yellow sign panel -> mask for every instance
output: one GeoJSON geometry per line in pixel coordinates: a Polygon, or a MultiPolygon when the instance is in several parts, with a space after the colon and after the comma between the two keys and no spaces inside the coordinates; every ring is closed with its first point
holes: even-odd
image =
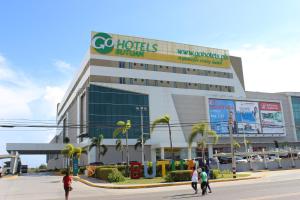
{"type": "Polygon", "coordinates": [[[209,48],[197,46],[181,44],[170,42],[148,39],[105,33],[101,32],[97,33],[92,31],[91,48],[91,54],[100,54],[105,55],[122,57],[143,59],[154,60],[187,64],[207,66],[226,68],[230,67],[231,63],[229,57],[229,51],[225,50],[209,48]]]}

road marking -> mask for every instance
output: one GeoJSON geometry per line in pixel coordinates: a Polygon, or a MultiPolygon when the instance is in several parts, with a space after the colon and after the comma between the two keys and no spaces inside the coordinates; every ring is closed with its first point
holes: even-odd
{"type": "Polygon", "coordinates": [[[269,196],[256,197],[241,199],[242,200],[265,200],[272,199],[276,199],[284,197],[286,197],[299,196],[300,194],[300,192],[296,192],[298,193],[293,193],[281,194],[267,195],[269,196]]]}

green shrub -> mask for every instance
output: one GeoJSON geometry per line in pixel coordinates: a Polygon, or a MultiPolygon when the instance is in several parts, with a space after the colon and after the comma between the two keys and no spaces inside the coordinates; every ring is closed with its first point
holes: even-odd
{"type": "Polygon", "coordinates": [[[189,181],[191,180],[192,170],[177,170],[179,171],[174,171],[168,172],[170,173],[166,176],[165,180],[168,182],[172,182],[185,181],[189,181]]]}
{"type": "Polygon", "coordinates": [[[111,173],[115,173],[119,170],[116,168],[105,168],[99,167],[101,168],[96,168],[95,177],[103,180],[108,180],[108,175],[111,173]]]}
{"type": "Polygon", "coordinates": [[[84,174],[84,172],[86,169],[85,165],[84,167],[83,165],[81,168],[80,166],[78,173],[80,174],[84,174]]]}
{"type": "Polygon", "coordinates": [[[122,174],[122,173],[116,170],[113,171],[113,172],[108,175],[108,181],[111,182],[120,182],[125,181],[125,178],[122,174]]]}
{"type": "Polygon", "coordinates": [[[165,178],[164,178],[166,182],[174,182],[174,180],[173,180],[171,175],[169,174],[171,173],[168,173],[165,178]]]}
{"type": "Polygon", "coordinates": [[[221,171],[217,169],[213,169],[212,171],[211,169],[212,179],[216,179],[221,175],[221,171]]]}
{"type": "Polygon", "coordinates": [[[126,165],[101,165],[103,166],[98,166],[97,165],[96,170],[100,168],[116,168],[121,172],[124,177],[126,173],[126,165]]]}

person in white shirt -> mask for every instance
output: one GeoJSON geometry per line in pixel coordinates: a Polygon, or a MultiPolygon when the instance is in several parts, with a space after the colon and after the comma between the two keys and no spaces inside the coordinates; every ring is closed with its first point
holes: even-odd
{"type": "Polygon", "coordinates": [[[191,182],[192,181],[191,185],[194,190],[195,190],[195,194],[197,194],[198,190],[197,188],[198,180],[198,173],[196,167],[193,167],[193,172],[191,180],[192,178],[191,182]]]}

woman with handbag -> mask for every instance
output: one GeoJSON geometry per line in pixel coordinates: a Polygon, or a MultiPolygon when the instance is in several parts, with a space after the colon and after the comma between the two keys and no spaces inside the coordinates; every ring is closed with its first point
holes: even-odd
{"type": "Polygon", "coordinates": [[[65,200],[68,200],[69,196],[69,193],[72,189],[71,185],[72,181],[72,177],[70,175],[69,171],[67,171],[65,176],[63,177],[63,181],[62,181],[64,185],[65,195],[65,200]]]}

